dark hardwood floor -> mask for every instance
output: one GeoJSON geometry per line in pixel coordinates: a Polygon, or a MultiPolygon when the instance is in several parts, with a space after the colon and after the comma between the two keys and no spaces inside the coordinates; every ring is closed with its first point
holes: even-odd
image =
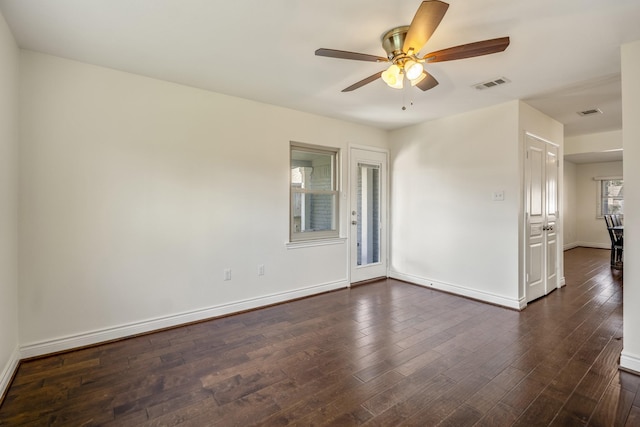
{"type": "Polygon", "coordinates": [[[533,303],[521,313],[392,280],[383,281],[237,315],[21,363],[0,410],[0,425],[139,426],[325,425],[418,426],[640,426],[640,377],[617,370],[622,344],[622,290],[620,273],[609,268],[609,251],[579,248],[565,252],[565,287],[533,303]]]}

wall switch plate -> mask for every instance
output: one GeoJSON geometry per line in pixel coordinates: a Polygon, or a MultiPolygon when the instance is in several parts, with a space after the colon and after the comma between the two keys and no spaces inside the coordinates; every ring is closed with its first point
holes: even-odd
{"type": "Polygon", "coordinates": [[[492,192],[492,201],[504,201],[505,194],[504,196],[504,190],[498,190],[500,191],[496,191],[492,192]]]}
{"type": "Polygon", "coordinates": [[[258,267],[258,275],[261,276],[265,274],[265,268],[264,264],[260,264],[258,267]]]}
{"type": "Polygon", "coordinates": [[[224,270],[224,280],[227,281],[231,280],[231,269],[229,268],[225,269],[224,270]]]}

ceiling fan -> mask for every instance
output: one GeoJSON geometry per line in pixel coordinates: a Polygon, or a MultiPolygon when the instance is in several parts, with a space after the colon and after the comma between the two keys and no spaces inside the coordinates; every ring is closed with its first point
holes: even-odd
{"type": "Polygon", "coordinates": [[[405,76],[412,86],[416,86],[424,91],[431,89],[438,85],[438,81],[431,75],[424,70],[423,63],[433,63],[467,58],[501,52],[507,48],[510,42],[509,37],[504,37],[465,44],[429,53],[421,57],[419,53],[439,25],[450,5],[439,0],[426,0],[421,3],[410,25],[395,27],[385,33],[381,38],[382,45],[388,56],[384,57],[360,53],[339,50],[320,48],[315,51],[315,55],[343,59],[377,62],[392,63],[387,69],[374,74],[342,90],[342,92],[348,92],[359,88],[380,78],[390,87],[399,89],[403,87],[405,76]]]}

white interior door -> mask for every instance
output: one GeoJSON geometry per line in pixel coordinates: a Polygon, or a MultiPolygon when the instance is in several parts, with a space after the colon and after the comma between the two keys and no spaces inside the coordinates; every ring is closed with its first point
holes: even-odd
{"type": "Polygon", "coordinates": [[[526,248],[525,252],[526,275],[525,279],[526,287],[526,300],[531,301],[547,294],[557,287],[558,279],[558,242],[557,238],[558,208],[558,146],[527,134],[526,141],[525,180],[526,248]]]}
{"type": "Polygon", "coordinates": [[[387,152],[379,151],[351,148],[350,153],[350,256],[350,282],[354,283],[387,276],[387,152]]]}

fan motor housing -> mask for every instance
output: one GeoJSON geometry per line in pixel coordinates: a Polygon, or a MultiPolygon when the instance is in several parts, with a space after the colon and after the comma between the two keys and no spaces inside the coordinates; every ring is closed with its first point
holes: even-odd
{"type": "Polygon", "coordinates": [[[387,53],[388,59],[392,60],[397,56],[406,54],[403,50],[403,45],[410,26],[400,26],[400,27],[396,27],[384,33],[381,38],[383,48],[387,53]]]}

